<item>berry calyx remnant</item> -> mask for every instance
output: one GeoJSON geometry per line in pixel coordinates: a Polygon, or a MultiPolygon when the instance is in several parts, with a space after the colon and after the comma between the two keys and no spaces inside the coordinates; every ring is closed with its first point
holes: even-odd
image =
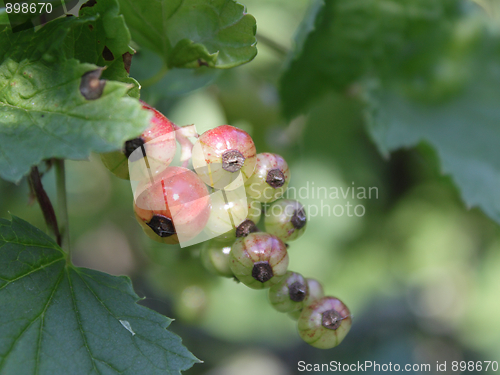
{"type": "Polygon", "coordinates": [[[227,171],[232,173],[236,172],[242,168],[245,162],[245,158],[240,151],[236,150],[227,150],[222,155],[222,168],[227,171]]]}
{"type": "Polygon", "coordinates": [[[300,337],[305,341],[316,348],[327,349],[337,346],[345,337],[349,331],[352,323],[350,311],[344,303],[335,297],[324,297],[312,303],[303,309],[298,321],[298,328],[300,337]]]}
{"type": "Polygon", "coordinates": [[[236,228],[236,233],[235,233],[237,238],[244,237],[248,236],[248,234],[252,233],[257,232],[259,231],[255,223],[251,220],[248,219],[244,221],[236,228]]]}
{"type": "MultiPolygon", "coordinates": [[[[323,286],[315,279],[311,278],[307,278],[306,281],[308,288],[308,293],[304,301],[303,306],[306,306],[317,300],[318,300],[324,297],[324,293],[323,286]]],[[[302,307],[300,310],[294,311],[288,314],[293,320],[298,320],[303,309],[302,307]]]]}
{"type": "Polygon", "coordinates": [[[270,288],[269,293],[269,299],[273,308],[281,312],[291,312],[299,310],[303,308],[304,302],[309,294],[309,288],[306,280],[303,276],[296,272],[288,271],[284,278],[278,283],[270,288]]]}

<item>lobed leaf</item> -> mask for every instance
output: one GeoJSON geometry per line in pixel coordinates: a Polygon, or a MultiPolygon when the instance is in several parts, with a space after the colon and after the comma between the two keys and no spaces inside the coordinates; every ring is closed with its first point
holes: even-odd
{"type": "MultiPolygon", "coordinates": [[[[500,149],[497,144],[500,137],[500,90],[500,52],[496,59],[480,59],[474,69],[478,74],[461,94],[439,105],[413,100],[393,90],[383,89],[371,93],[370,101],[371,105],[369,128],[371,134],[380,151],[385,155],[392,151],[402,147],[411,147],[421,142],[427,142],[435,148],[440,158],[443,173],[450,174],[461,191],[462,196],[468,207],[478,207],[500,224],[500,197],[497,190],[500,185],[500,149]]],[[[495,46],[490,45],[485,48],[489,51],[495,48],[500,51],[500,37],[495,46]]]]}
{"type": "Polygon", "coordinates": [[[131,0],[119,0],[121,10],[131,31],[133,39],[141,45],[155,52],[161,56],[169,68],[186,68],[202,66],[209,66],[215,68],[228,68],[240,65],[253,59],[257,53],[256,46],[256,24],[253,16],[246,14],[244,6],[232,0],[155,0],[142,2],[131,0]]]}
{"type": "Polygon", "coordinates": [[[172,320],[135,303],[139,300],[128,277],[116,277],[92,270],[77,268],[67,263],[65,253],[45,234],[19,218],[13,217],[12,221],[0,219],[0,308],[0,373],[5,374],[77,375],[82,374],[179,374],[199,361],[181,344],[181,339],[166,329],[172,320]]]}
{"type": "Polygon", "coordinates": [[[346,91],[353,83],[358,83],[369,77],[397,80],[413,80],[431,74],[436,59],[451,36],[453,23],[461,16],[463,2],[452,0],[332,0],[328,1],[316,0],[298,31],[296,39],[296,48],[289,57],[287,67],[280,80],[280,92],[284,115],[291,118],[306,111],[312,102],[328,91],[346,91]]]}
{"type": "Polygon", "coordinates": [[[87,72],[97,69],[96,63],[106,65],[101,54],[105,45],[116,58],[107,62],[109,68],[104,71],[103,78],[128,80],[121,54],[128,51],[129,36],[120,34],[126,30],[122,17],[117,15],[118,9],[115,0],[99,2],[110,7],[106,8],[92,7],[78,18],[68,17],[52,21],[36,32],[30,30],[14,33],[6,29],[0,32],[0,177],[15,182],[19,181],[32,166],[47,158],[85,159],[91,151],[104,152],[115,150],[121,147],[124,141],[136,137],[147,127],[150,115],[142,109],[139,102],[126,96],[133,85],[108,80],[101,96],[95,100],[87,100],[80,92],[81,77],[87,72]],[[113,28],[109,31],[104,24],[109,21],[113,28]]]}

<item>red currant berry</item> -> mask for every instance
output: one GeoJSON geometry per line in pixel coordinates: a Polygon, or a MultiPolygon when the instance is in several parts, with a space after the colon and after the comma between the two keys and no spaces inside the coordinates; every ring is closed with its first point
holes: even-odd
{"type": "Polygon", "coordinates": [[[149,176],[148,167],[153,175],[161,172],[169,165],[175,156],[176,146],[176,137],[173,123],[168,120],[165,116],[155,109],[147,104],[141,101],[143,109],[150,111],[153,115],[150,121],[150,126],[138,137],[125,142],[123,149],[124,150],[101,154],[101,158],[104,164],[112,173],[121,178],[129,179],[131,175],[133,180],[139,180],[149,176]],[[148,166],[141,160],[145,154],[147,156],[148,166]]]}
{"type": "Polygon", "coordinates": [[[230,267],[237,279],[251,288],[258,289],[262,289],[270,287],[279,282],[286,273],[289,261],[285,244],[277,238],[266,233],[256,232],[258,233],[250,233],[248,236],[237,239],[233,245],[230,256],[230,267]]]}
{"type": "Polygon", "coordinates": [[[140,182],[137,191],[134,207],[136,216],[147,234],[157,241],[171,244],[189,240],[197,236],[203,229],[207,223],[210,212],[208,190],[202,180],[193,172],[186,168],[170,166],[166,168],[162,173],[156,176],[153,183],[140,182]]]}
{"type": "Polygon", "coordinates": [[[307,220],[305,210],[301,203],[295,200],[281,199],[271,204],[266,211],[265,220],[265,227],[267,232],[276,236],[286,243],[294,240],[300,237],[305,232],[307,220]]]}
{"type": "Polygon", "coordinates": [[[193,147],[192,160],[193,166],[198,174],[208,185],[219,189],[226,188],[234,181],[240,170],[244,182],[254,173],[256,161],[256,149],[252,139],[245,131],[229,125],[223,125],[207,131],[201,135],[198,141],[193,147]]]}
{"type": "Polygon", "coordinates": [[[338,299],[333,297],[325,297],[312,303],[308,306],[304,308],[298,321],[298,328],[300,337],[311,346],[322,349],[330,349],[340,344],[349,331],[352,323],[350,311],[344,303],[338,299]]]}
{"type": "Polygon", "coordinates": [[[270,288],[269,293],[269,299],[273,307],[280,312],[293,312],[302,309],[309,293],[307,281],[302,275],[294,272],[288,271],[284,278],[278,283],[270,288]]]}
{"type": "Polygon", "coordinates": [[[204,266],[207,270],[214,274],[226,277],[235,277],[230,267],[229,263],[229,259],[231,247],[226,244],[221,243],[217,241],[212,240],[207,242],[203,248],[201,252],[201,259],[204,266]]]}
{"type": "Polygon", "coordinates": [[[270,203],[282,197],[286,190],[291,176],[287,163],[280,155],[268,153],[262,153],[257,155],[257,162],[254,174],[246,181],[245,186],[249,197],[264,203],[270,203]]]}

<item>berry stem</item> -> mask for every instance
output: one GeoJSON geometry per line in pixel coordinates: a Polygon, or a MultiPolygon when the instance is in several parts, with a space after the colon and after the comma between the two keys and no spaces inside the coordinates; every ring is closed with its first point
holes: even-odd
{"type": "Polygon", "coordinates": [[[67,259],[67,263],[70,263],[70,247],[69,228],[69,224],[67,202],[66,177],[65,172],[65,163],[63,159],[55,159],[56,182],[58,203],[58,210],[59,218],[61,223],[60,228],[60,232],[62,235],[61,247],[67,251],[68,255],[67,259]]]}
{"type": "Polygon", "coordinates": [[[160,81],[165,75],[168,72],[169,68],[165,65],[163,65],[159,71],[153,76],[142,81],[141,84],[141,88],[145,88],[150,87],[154,85],[160,81]]]}
{"type": "Polygon", "coordinates": [[[189,139],[189,137],[193,137],[198,138],[199,136],[195,129],[194,125],[187,125],[181,127],[174,124],[173,125],[176,132],[176,139],[181,147],[181,153],[180,160],[182,163],[182,167],[187,168],[192,155],[193,143],[189,139]]]}
{"type": "Polygon", "coordinates": [[[32,191],[33,191],[40,206],[46,223],[48,227],[53,233],[59,246],[61,246],[62,239],[59,230],[57,220],[54,209],[49,197],[46,192],[44,188],[41,180],[41,176],[39,172],[38,167],[34,166],[31,170],[29,177],[29,181],[32,191]]]}
{"type": "Polygon", "coordinates": [[[266,36],[259,32],[257,36],[257,41],[268,47],[281,57],[285,57],[287,56],[289,51],[287,47],[284,46],[278,42],[267,36],[266,36]]]}

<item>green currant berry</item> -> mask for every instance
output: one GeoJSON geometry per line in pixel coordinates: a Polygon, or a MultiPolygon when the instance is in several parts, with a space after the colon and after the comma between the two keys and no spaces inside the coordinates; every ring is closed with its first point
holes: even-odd
{"type": "Polygon", "coordinates": [[[276,236],[286,243],[294,240],[300,237],[305,232],[307,220],[305,210],[301,203],[295,200],[281,199],[271,204],[266,211],[265,218],[265,224],[266,232],[276,236]]]}
{"type": "Polygon", "coordinates": [[[256,289],[262,289],[270,287],[274,285],[280,281],[287,271],[289,260],[285,244],[276,237],[262,232],[248,234],[248,236],[237,239],[232,247],[230,255],[230,267],[237,279],[251,288],[256,289]]]}
{"type": "Polygon", "coordinates": [[[226,277],[233,277],[234,275],[229,265],[229,258],[231,247],[226,244],[223,244],[217,241],[212,241],[207,242],[201,251],[201,259],[204,266],[207,270],[214,274],[226,277]]]}
{"type": "Polygon", "coordinates": [[[297,273],[289,271],[280,282],[270,288],[269,293],[269,299],[273,307],[280,312],[291,312],[299,310],[304,306],[304,303],[309,293],[307,281],[303,276],[297,273]]]}
{"type": "Polygon", "coordinates": [[[280,155],[268,153],[257,154],[257,162],[254,173],[245,183],[248,196],[263,203],[270,203],[282,197],[286,190],[290,179],[290,172],[287,163],[280,155]]]}
{"type": "Polygon", "coordinates": [[[163,171],[171,162],[175,156],[176,146],[176,140],[174,124],[158,111],[141,100],[142,107],[152,113],[152,117],[149,126],[139,137],[126,141],[121,151],[117,151],[101,154],[101,159],[104,165],[114,174],[120,178],[129,179],[131,175],[133,180],[140,180],[145,177],[149,178],[149,172],[157,174],[163,171]],[[142,159],[146,154],[148,161],[149,171],[142,159]]]}
{"type": "Polygon", "coordinates": [[[201,135],[193,148],[192,155],[192,162],[195,170],[203,181],[210,186],[220,189],[227,188],[241,172],[244,183],[254,172],[256,161],[256,149],[253,140],[245,131],[229,125],[223,125],[207,131],[201,135]]]}
{"type": "Polygon", "coordinates": [[[298,328],[300,337],[311,346],[322,349],[330,349],[340,344],[349,331],[352,323],[350,311],[344,303],[338,299],[333,297],[324,297],[312,303],[304,308],[298,321],[298,328]]]}
{"type": "Polygon", "coordinates": [[[209,213],[209,199],[207,187],[195,173],[186,168],[169,166],[161,174],[157,175],[152,183],[140,182],[137,189],[134,209],[136,217],[148,236],[156,241],[171,244],[179,243],[179,241],[187,241],[197,236],[203,229],[208,221],[209,213]]]}
{"type": "MultiPolygon", "coordinates": [[[[308,287],[308,294],[304,302],[304,306],[311,304],[311,303],[324,297],[324,291],[322,285],[315,279],[311,278],[307,278],[306,280],[308,287]]],[[[298,320],[303,309],[301,309],[296,311],[290,312],[289,315],[293,320],[298,320]]]]}
{"type": "MultiPolygon", "coordinates": [[[[242,237],[238,233],[238,227],[246,228],[246,222],[249,221],[254,223],[259,221],[260,219],[261,203],[245,196],[245,188],[242,188],[224,192],[220,191],[210,194],[210,216],[205,229],[205,233],[211,238],[215,237],[220,241],[226,242],[233,241],[238,237],[242,237]]],[[[255,224],[254,224],[254,231],[257,231],[255,224]]]]}

